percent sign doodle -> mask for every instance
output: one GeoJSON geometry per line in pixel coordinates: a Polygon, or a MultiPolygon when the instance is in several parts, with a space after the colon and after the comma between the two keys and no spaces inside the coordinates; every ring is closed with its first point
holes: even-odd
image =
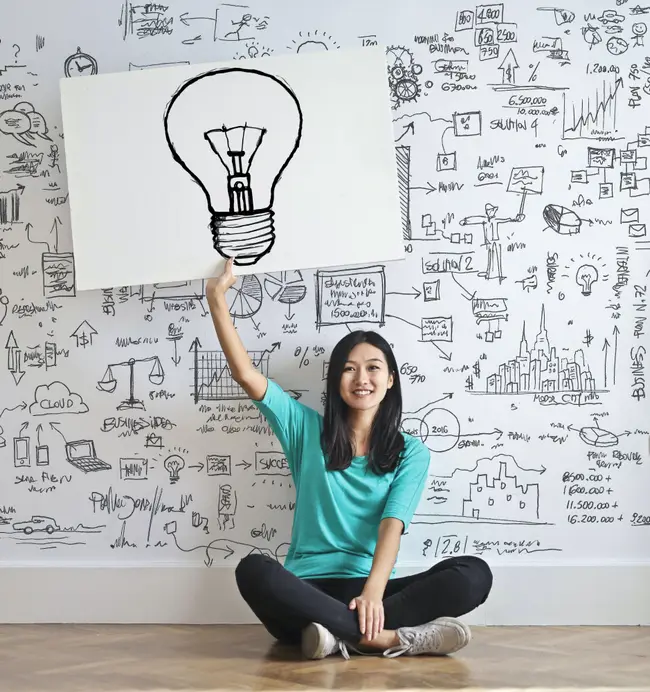
{"type": "Polygon", "coordinates": [[[308,353],[308,349],[309,348],[305,347],[297,346],[294,352],[294,357],[300,358],[299,368],[309,365],[309,358],[307,357],[308,353]]]}
{"type": "MultiPolygon", "coordinates": [[[[308,366],[310,362],[309,357],[309,346],[297,346],[294,352],[294,357],[299,358],[299,368],[302,368],[304,366],[308,366]]],[[[312,349],[313,355],[316,357],[323,355],[325,351],[324,347],[318,346],[313,346],[312,349]]]]}

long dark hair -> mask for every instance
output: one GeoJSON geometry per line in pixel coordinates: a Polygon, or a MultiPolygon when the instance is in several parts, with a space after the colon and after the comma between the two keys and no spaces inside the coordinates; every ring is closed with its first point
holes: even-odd
{"type": "Polygon", "coordinates": [[[348,425],[348,412],[349,408],[340,395],[340,381],[351,350],[360,343],[367,343],[381,350],[385,357],[389,372],[393,377],[392,387],[388,389],[374,417],[371,429],[368,458],[368,467],[379,476],[395,469],[404,448],[404,438],[400,430],[402,411],[402,398],[398,367],[392,349],[386,340],[378,332],[357,330],[348,334],[337,343],[330,356],[327,379],[323,430],[321,436],[321,447],[326,457],[328,470],[342,470],[350,466],[353,455],[353,448],[348,425]]]}

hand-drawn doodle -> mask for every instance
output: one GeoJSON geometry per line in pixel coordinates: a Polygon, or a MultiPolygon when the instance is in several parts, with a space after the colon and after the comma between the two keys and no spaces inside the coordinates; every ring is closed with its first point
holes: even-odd
{"type": "Polygon", "coordinates": [[[157,3],[150,3],[136,4],[128,0],[124,0],[118,21],[118,26],[122,27],[122,40],[134,36],[140,39],[172,34],[174,18],[168,15],[169,6],[157,3]]]}
{"type": "Polygon", "coordinates": [[[89,324],[87,320],[83,320],[69,337],[75,339],[77,348],[81,347],[85,349],[88,346],[92,346],[93,342],[93,336],[97,335],[97,332],[91,324],[89,324]]]}
{"type": "Polygon", "coordinates": [[[269,25],[269,16],[265,15],[255,16],[254,12],[246,11],[250,9],[248,5],[244,5],[232,3],[221,3],[217,9],[216,20],[217,37],[223,41],[246,41],[255,38],[255,32],[265,31],[269,25]]]}
{"type": "Polygon", "coordinates": [[[120,458],[119,462],[120,480],[130,481],[131,480],[148,480],[149,464],[148,459],[140,458],[120,458]]]}
{"type": "Polygon", "coordinates": [[[206,456],[206,462],[205,467],[208,476],[218,476],[225,475],[229,476],[232,474],[231,465],[231,459],[230,455],[217,455],[211,454],[206,456]]]}
{"type": "Polygon", "coordinates": [[[523,469],[512,455],[500,454],[495,456],[478,459],[473,467],[468,469],[458,468],[449,476],[433,476],[424,501],[423,512],[417,511],[413,519],[414,524],[465,523],[494,524],[517,524],[521,525],[552,524],[540,519],[540,477],[546,470],[544,466],[539,469],[523,469]],[[527,474],[537,478],[535,482],[522,480],[527,474]]]}
{"type": "Polygon", "coordinates": [[[88,412],[88,407],[80,395],[71,391],[67,385],[59,381],[54,381],[49,384],[38,385],[35,390],[34,395],[34,401],[30,404],[29,411],[31,415],[50,415],[73,414],[82,414],[88,412]]]}
{"type": "Polygon", "coordinates": [[[539,330],[531,347],[529,347],[524,323],[517,356],[498,366],[498,370],[486,376],[485,392],[470,391],[477,394],[498,395],[511,395],[534,394],[535,400],[544,405],[599,403],[595,377],[586,361],[583,349],[574,350],[573,358],[559,355],[557,347],[551,346],[546,325],[545,308],[542,304],[539,330]]]}
{"type": "Polygon", "coordinates": [[[595,45],[599,45],[602,41],[602,37],[600,34],[599,27],[593,25],[589,23],[587,25],[581,28],[582,35],[584,40],[589,46],[591,51],[595,45]]]}
{"type": "MultiPolygon", "coordinates": [[[[525,215],[521,212],[514,217],[496,217],[498,207],[488,202],[485,206],[485,215],[477,215],[465,217],[458,222],[460,226],[472,225],[481,225],[483,229],[483,245],[488,250],[487,267],[485,272],[480,272],[478,275],[488,280],[497,279],[501,282],[505,278],[502,266],[502,248],[500,240],[499,229],[499,224],[524,221],[525,215]]],[[[526,198],[524,193],[522,201],[526,198]]]]}
{"type": "MultiPolygon", "coordinates": [[[[18,409],[23,410],[27,407],[26,401],[11,408],[5,407],[0,412],[0,420],[5,413],[13,412],[18,409]]],[[[6,441],[3,436],[4,430],[0,424],[0,449],[6,447],[6,441]]]]}
{"type": "Polygon", "coordinates": [[[220,530],[235,529],[235,518],[237,507],[237,492],[233,490],[232,485],[228,484],[219,485],[217,501],[217,517],[220,530]]]}
{"type": "Polygon", "coordinates": [[[20,513],[27,518],[11,522],[3,522],[7,524],[11,523],[11,529],[0,529],[0,539],[11,539],[17,544],[23,546],[34,546],[41,550],[52,550],[62,546],[78,546],[86,544],[85,536],[91,534],[100,534],[106,525],[85,526],[82,522],[72,526],[66,526],[52,516],[35,514],[20,513]]]}
{"type": "Polygon", "coordinates": [[[415,62],[412,52],[405,47],[392,45],[387,47],[387,67],[392,106],[395,110],[405,103],[417,102],[421,92],[421,87],[419,78],[423,71],[422,65],[415,62]]]}
{"type": "Polygon", "coordinates": [[[302,135],[303,119],[299,101],[293,91],[277,77],[260,71],[240,68],[225,68],[208,71],[185,82],[173,95],[164,113],[164,127],[167,143],[174,159],[197,183],[205,194],[211,217],[210,226],[215,250],[225,258],[234,257],[236,265],[242,266],[254,264],[271,250],[275,241],[273,204],[276,186],[299,146],[302,135]],[[258,103],[264,103],[264,117],[260,116],[258,103]]]}
{"type": "Polygon", "coordinates": [[[95,444],[93,440],[75,440],[65,443],[65,447],[66,461],[76,468],[85,473],[106,470],[111,470],[112,466],[107,462],[98,458],[95,448],[95,444]]]}
{"type": "Polygon", "coordinates": [[[24,189],[24,185],[18,184],[16,186],[8,189],[0,189],[0,224],[5,224],[20,222],[20,213],[21,199],[24,189]]]}
{"type": "Polygon", "coordinates": [[[516,71],[519,67],[516,57],[512,49],[509,49],[498,69],[502,72],[502,84],[507,84],[511,85],[516,83],[516,71]]]}
{"type": "Polygon", "coordinates": [[[0,131],[4,134],[13,136],[16,140],[28,146],[35,146],[35,136],[51,142],[52,140],[48,133],[48,128],[44,117],[41,113],[36,111],[32,103],[26,101],[22,101],[9,110],[6,110],[0,113],[0,131]]]}
{"type": "Polygon", "coordinates": [[[273,49],[266,46],[261,45],[256,41],[248,41],[244,47],[244,54],[238,53],[237,51],[233,57],[235,60],[260,58],[263,57],[268,57],[274,53],[273,49]]]}
{"type": "Polygon", "coordinates": [[[78,46],[76,52],[68,57],[64,63],[64,73],[66,77],[93,75],[98,74],[98,64],[96,59],[88,53],[82,52],[78,46]]]}
{"type": "Polygon", "coordinates": [[[39,515],[34,515],[28,520],[20,521],[12,523],[12,528],[17,531],[21,531],[26,534],[29,535],[35,532],[45,532],[51,534],[60,530],[60,526],[57,524],[56,520],[51,517],[39,515]]]}
{"type": "Polygon", "coordinates": [[[29,425],[26,421],[21,427],[17,437],[13,437],[14,457],[14,467],[18,468],[29,467],[31,466],[30,438],[24,435],[24,433],[29,425]]]}
{"type": "MultiPolygon", "coordinates": [[[[218,15],[219,11],[218,8],[215,12],[214,16],[188,16],[189,12],[184,12],[180,15],[179,19],[182,24],[189,27],[197,23],[205,24],[207,22],[210,27],[211,24],[212,40],[216,41],[218,37],[217,29],[218,23],[218,15]]],[[[200,35],[191,41],[192,43],[196,40],[201,40],[202,36],[200,35]]],[[[189,40],[184,40],[183,43],[188,44],[189,40]]]]}
{"type": "Polygon", "coordinates": [[[575,104],[570,109],[567,104],[567,93],[562,94],[563,121],[562,128],[562,136],[563,140],[578,139],[603,139],[614,140],[623,138],[615,136],[618,131],[616,126],[617,120],[617,97],[623,86],[623,80],[619,78],[612,83],[607,84],[603,81],[602,88],[597,88],[593,97],[582,98],[577,109],[575,104]]]}
{"type": "Polygon", "coordinates": [[[632,37],[634,41],[633,47],[642,47],[645,45],[644,38],[647,33],[648,28],[646,22],[635,22],[632,26],[632,37]]]}
{"type": "Polygon", "coordinates": [[[169,475],[170,483],[175,484],[179,479],[179,473],[185,466],[185,460],[178,454],[170,454],[164,461],[163,465],[169,475]]]}
{"type": "Polygon", "coordinates": [[[49,445],[41,444],[41,437],[43,430],[42,424],[38,424],[36,428],[37,437],[36,452],[36,466],[48,466],[50,461],[49,445]]]}
{"type": "Polygon", "coordinates": [[[76,297],[76,290],[74,264],[74,257],[72,252],[53,252],[42,253],[43,295],[48,298],[76,297]]]}
{"type": "Polygon", "coordinates": [[[126,361],[121,362],[109,363],[102,379],[97,382],[97,387],[100,391],[111,393],[115,391],[117,384],[113,371],[116,368],[124,366],[129,368],[129,396],[117,406],[117,410],[140,409],[145,411],[144,400],[135,398],[134,394],[135,384],[135,368],[136,364],[153,362],[152,366],[148,376],[149,381],[155,385],[160,385],[164,380],[165,375],[158,355],[146,358],[131,358],[126,361]]]}
{"type": "Polygon", "coordinates": [[[303,279],[302,271],[297,270],[286,271],[275,274],[266,274],[264,280],[264,289],[271,300],[287,306],[287,314],[284,316],[289,320],[293,318],[293,314],[291,311],[291,306],[300,302],[304,299],[307,293],[307,289],[303,279]]]}
{"type": "Polygon", "coordinates": [[[139,296],[141,302],[147,304],[149,313],[153,312],[154,306],[158,301],[162,302],[165,309],[171,312],[185,308],[194,310],[198,306],[205,317],[209,312],[205,305],[205,280],[194,281],[184,280],[186,281],[169,282],[141,285],[134,294],[139,296]]]}
{"type": "Polygon", "coordinates": [[[592,287],[599,277],[596,267],[590,264],[582,264],[576,271],[575,279],[577,284],[581,287],[581,291],[582,295],[587,296],[591,295],[592,287]]]}
{"type": "Polygon", "coordinates": [[[318,329],[324,326],[346,324],[365,323],[383,325],[385,321],[386,280],[384,267],[380,265],[356,268],[351,270],[319,270],[315,273],[316,295],[316,324],[318,329]]]}
{"type": "Polygon", "coordinates": [[[6,318],[8,310],[9,302],[8,296],[4,295],[2,289],[0,289],[0,327],[2,326],[6,318]]]}
{"type": "MultiPolygon", "coordinates": [[[[194,354],[193,363],[194,376],[193,389],[194,402],[203,401],[215,401],[233,399],[249,399],[248,395],[234,380],[223,351],[203,350],[197,337],[192,343],[189,350],[194,354]]],[[[269,356],[273,349],[248,353],[254,365],[258,370],[268,377],[269,356]]]]}
{"type": "MultiPolygon", "coordinates": [[[[620,436],[608,430],[601,427],[597,418],[594,418],[594,426],[585,426],[581,428],[574,428],[571,424],[567,429],[573,431],[578,432],[579,438],[585,443],[593,447],[612,447],[618,445],[620,440],[620,436]]],[[[629,430],[621,435],[630,435],[629,430]]]]}
{"type": "Polygon", "coordinates": [[[236,319],[237,318],[243,319],[250,318],[257,314],[261,308],[263,303],[262,286],[259,279],[254,275],[246,275],[242,277],[238,277],[234,285],[227,291],[226,298],[231,316],[236,319]]]}
{"type": "Polygon", "coordinates": [[[188,65],[191,63],[185,60],[184,61],[162,62],[158,63],[140,64],[136,64],[129,61],[128,70],[130,71],[134,71],[160,67],[168,67],[180,65],[188,65]]]}
{"type": "Polygon", "coordinates": [[[547,225],[545,229],[550,229],[561,235],[573,235],[581,232],[582,221],[575,211],[569,208],[554,204],[549,204],[544,207],[543,214],[543,218],[547,225]]]}
{"type": "Polygon", "coordinates": [[[570,10],[563,9],[559,8],[549,7],[540,7],[536,9],[539,11],[548,11],[553,12],[555,21],[558,26],[570,23],[575,19],[575,13],[570,10]]]}
{"type": "Polygon", "coordinates": [[[339,49],[340,45],[330,35],[318,30],[304,32],[300,31],[297,39],[292,40],[291,44],[287,48],[298,53],[306,53],[323,50],[339,49]]]}
{"type": "Polygon", "coordinates": [[[22,368],[23,362],[23,353],[16,340],[13,330],[10,331],[5,344],[5,348],[7,352],[7,369],[11,374],[17,387],[25,374],[25,372],[22,368]]]}

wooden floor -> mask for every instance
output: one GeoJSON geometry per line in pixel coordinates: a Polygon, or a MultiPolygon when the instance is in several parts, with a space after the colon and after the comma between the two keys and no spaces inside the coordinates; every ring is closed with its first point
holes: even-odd
{"type": "Polygon", "coordinates": [[[585,691],[624,690],[650,690],[650,628],[592,628],[531,627],[473,628],[473,640],[469,647],[450,657],[401,657],[393,659],[354,656],[348,662],[339,655],[318,661],[304,661],[292,648],[277,646],[261,626],[19,625],[0,625],[0,690],[10,692],[95,692],[160,691],[175,690],[208,692],[214,690],[426,690],[436,689],[585,691]]]}

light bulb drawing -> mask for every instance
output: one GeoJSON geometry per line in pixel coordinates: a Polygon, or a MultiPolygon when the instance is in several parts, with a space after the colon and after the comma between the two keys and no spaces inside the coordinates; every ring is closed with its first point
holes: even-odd
{"type": "Polygon", "coordinates": [[[598,280],[599,276],[597,268],[590,264],[584,264],[579,267],[576,273],[576,282],[581,288],[582,295],[587,296],[591,295],[592,285],[598,280]]]}
{"type": "Polygon", "coordinates": [[[136,363],[142,363],[154,361],[148,377],[149,381],[154,385],[160,385],[164,380],[164,372],[160,360],[156,355],[151,357],[142,359],[136,359],[132,358],[123,362],[109,364],[101,380],[97,382],[97,388],[101,391],[111,393],[115,391],[117,383],[113,373],[113,368],[124,366],[129,367],[129,397],[117,406],[117,410],[136,409],[145,410],[143,401],[135,398],[134,393],[135,381],[135,367],[136,363]]]}
{"type": "Polygon", "coordinates": [[[176,483],[179,479],[179,473],[185,466],[185,461],[179,454],[172,454],[166,458],[163,465],[169,474],[169,479],[172,484],[176,483]]]}
{"type": "Polygon", "coordinates": [[[211,70],[188,80],[174,93],[165,110],[164,127],[167,143],[174,159],[203,190],[211,216],[210,225],[214,249],[225,259],[233,258],[237,266],[253,265],[270,251],[275,241],[273,206],[276,186],[300,144],[303,120],[300,104],[293,91],[279,78],[255,69],[225,68],[211,70]]]}

